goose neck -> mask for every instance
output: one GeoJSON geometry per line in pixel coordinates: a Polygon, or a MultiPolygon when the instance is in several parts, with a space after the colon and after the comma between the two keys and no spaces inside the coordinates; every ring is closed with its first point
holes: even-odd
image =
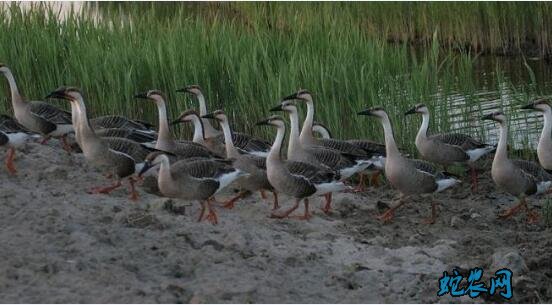
{"type": "Polygon", "coordinates": [[[4,72],[4,74],[8,82],[10,89],[11,96],[12,100],[12,104],[15,108],[17,106],[24,105],[25,104],[22,97],[21,96],[15,80],[15,78],[11,70],[7,69],[5,70],[8,70],[4,72]]]}
{"type": "Polygon", "coordinates": [[[544,123],[543,130],[542,130],[538,146],[545,145],[549,148],[552,141],[551,137],[552,135],[552,109],[547,107],[545,111],[543,113],[544,123]]]}
{"type": "Polygon", "coordinates": [[[277,133],[273,144],[269,153],[267,157],[267,161],[276,162],[282,161],[281,160],[281,149],[283,142],[285,134],[285,126],[282,125],[277,127],[277,133]]]}
{"type": "Polygon", "coordinates": [[[223,130],[223,135],[224,135],[227,158],[231,158],[236,156],[239,154],[238,153],[233,143],[232,138],[231,130],[229,124],[229,122],[227,118],[223,119],[225,120],[220,121],[221,126],[223,130]]]}
{"type": "Polygon", "coordinates": [[[301,131],[300,138],[301,143],[304,144],[311,145],[316,143],[316,141],[313,135],[312,130],[314,119],[314,114],[315,112],[314,105],[313,101],[308,101],[306,102],[307,106],[307,112],[305,120],[301,131]]]}
{"type": "MultiPolygon", "coordinates": [[[[210,121],[207,119],[201,119],[203,123],[203,127],[205,134],[206,138],[210,138],[218,135],[219,133],[212,125],[210,121]]],[[[206,101],[204,95],[200,92],[197,96],[197,97],[199,104],[200,116],[203,116],[207,114],[207,110],[206,101]]]]}
{"type": "Polygon", "coordinates": [[[290,122],[290,128],[289,143],[287,152],[288,158],[293,157],[297,152],[300,148],[299,131],[299,118],[297,109],[295,108],[289,112],[290,122]]]}
{"type": "Polygon", "coordinates": [[[391,124],[389,117],[386,115],[380,119],[384,130],[384,134],[386,150],[386,154],[388,158],[398,157],[400,154],[395,141],[391,124]]]}
{"type": "Polygon", "coordinates": [[[203,144],[205,139],[205,134],[202,120],[197,116],[193,114],[192,118],[192,122],[194,126],[193,141],[193,142],[203,144]]]}
{"type": "Polygon", "coordinates": [[[170,147],[174,145],[174,140],[170,132],[167,117],[166,103],[161,99],[157,99],[156,103],[158,110],[159,129],[158,134],[158,139],[156,145],[156,149],[171,151],[170,147]]]}
{"type": "Polygon", "coordinates": [[[500,122],[499,124],[500,128],[499,135],[499,139],[496,152],[495,155],[495,161],[498,160],[504,160],[508,158],[507,153],[507,147],[508,131],[508,127],[506,122],[500,122]]]}

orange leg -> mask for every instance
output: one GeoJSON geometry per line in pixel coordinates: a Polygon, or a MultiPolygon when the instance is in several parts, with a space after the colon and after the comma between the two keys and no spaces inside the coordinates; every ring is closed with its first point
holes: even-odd
{"type": "Polygon", "coordinates": [[[326,202],[322,210],[325,214],[330,214],[331,210],[332,194],[333,193],[326,193],[328,194],[324,194],[325,199],[326,197],[326,202]]]}
{"type": "Polygon", "coordinates": [[[203,218],[206,208],[206,203],[207,202],[203,201],[201,203],[201,211],[199,217],[197,221],[200,222],[203,218]]]}
{"type": "Polygon", "coordinates": [[[235,205],[236,201],[237,201],[243,197],[247,192],[245,191],[241,191],[234,197],[227,201],[223,203],[222,207],[229,209],[233,209],[235,205]]]}
{"type": "Polygon", "coordinates": [[[470,170],[471,174],[472,188],[472,192],[477,192],[478,185],[478,181],[477,172],[474,167],[471,167],[470,170]]]}
{"type": "Polygon", "coordinates": [[[370,178],[370,184],[374,187],[379,187],[379,178],[381,174],[381,171],[376,171],[378,172],[373,173],[370,178]]]}
{"type": "Polygon", "coordinates": [[[291,217],[297,219],[302,220],[309,220],[312,216],[313,215],[309,213],[309,201],[306,197],[304,200],[304,206],[305,208],[304,215],[298,216],[293,216],[291,217]]]}
{"type": "Polygon", "coordinates": [[[15,149],[12,147],[11,146],[8,150],[8,152],[5,161],[5,165],[7,169],[10,174],[15,175],[17,171],[15,167],[14,161],[15,155],[15,149]]]}
{"type": "Polygon", "coordinates": [[[364,183],[365,175],[363,173],[359,173],[359,180],[358,185],[351,191],[354,192],[363,192],[365,191],[365,187],[364,183]]]}
{"type": "Polygon", "coordinates": [[[260,193],[262,199],[267,199],[267,196],[264,190],[262,189],[261,188],[260,193]]]}
{"type": "Polygon", "coordinates": [[[119,179],[116,183],[110,186],[106,187],[97,187],[93,188],[89,191],[87,192],[90,194],[108,194],[122,185],[121,181],[119,179]]]}
{"type": "Polygon", "coordinates": [[[296,199],[294,206],[280,214],[274,213],[274,211],[271,215],[271,218],[285,218],[287,217],[294,211],[298,208],[300,201],[300,199],[296,199]]]}
{"type": "Polygon", "coordinates": [[[211,204],[210,200],[207,200],[207,207],[208,213],[206,217],[206,220],[210,221],[213,225],[218,224],[218,217],[211,204]]]}
{"type": "Polygon", "coordinates": [[[273,204],[273,209],[271,210],[277,210],[279,207],[278,194],[274,191],[272,192],[273,194],[274,199],[273,204]]]}
{"type": "Polygon", "coordinates": [[[133,201],[137,201],[139,198],[137,190],[136,192],[135,184],[137,180],[136,181],[133,177],[129,177],[130,191],[130,196],[129,198],[133,201]]]}
{"type": "Polygon", "coordinates": [[[437,216],[437,204],[434,202],[432,202],[431,207],[431,215],[430,217],[423,220],[422,223],[425,224],[434,224],[436,220],[437,216]]]}
{"type": "Polygon", "coordinates": [[[72,150],[71,146],[68,143],[65,135],[64,134],[61,138],[62,144],[63,149],[69,154],[71,154],[72,150]]]}
{"type": "Polygon", "coordinates": [[[498,217],[500,219],[508,219],[515,215],[516,214],[521,210],[527,209],[527,204],[525,199],[523,198],[524,199],[520,199],[520,202],[514,206],[499,214],[498,217]]]}
{"type": "Polygon", "coordinates": [[[48,143],[48,142],[51,137],[52,136],[45,136],[40,143],[40,144],[44,145],[48,143]]]}
{"type": "Polygon", "coordinates": [[[534,211],[536,210],[531,210],[527,209],[526,213],[527,221],[530,224],[535,224],[539,222],[539,217],[540,219],[538,212],[534,211]]]}
{"type": "Polygon", "coordinates": [[[389,208],[387,211],[377,217],[380,220],[384,222],[382,223],[390,223],[394,216],[394,211],[406,203],[405,202],[403,199],[399,199],[399,203],[393,207],[389,208]]]}

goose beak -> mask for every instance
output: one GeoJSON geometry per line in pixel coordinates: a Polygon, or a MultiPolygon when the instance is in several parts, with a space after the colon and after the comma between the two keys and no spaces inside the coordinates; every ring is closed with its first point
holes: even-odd
{"type": "Polygon", "coordinates": [[[147,93],[145,92],[141,92],[143,93],[139,93],[135,95],[134,96],[135,99],[148,99],[147,93]]]}
{"type": "Polygon", "coordinates": [[[295,94],[292,94],[288,96],[284,97],[282,101],[294,100],[297,99],[297,93],[293,93],[295,94]]]}
{"type": "Polygon", "coordinates": [[[368,109],[363,110],[357,113],[357,115],[372,115],[372,110],[368,108],[368,109]]]}
{"type": "Polygon", "coordinates": [[[170,126],[176,125],[182,123],[181,119],[179,118],[169,123],[170,126]]]}
{"type": "Polygon", "coordinates": [[[481,119],[482,120],[491,120],[495,121],[493,114],[487,114],[489,115],[482,116],[481,119]]]}
{"type": "Polygon", "coordinates": [[[215,113],[210,113],[206,114],[200,117],[203,117],[201,118],[212,119],[216,119],[215,115],[213,114],[215,113]]]}
{"type": "Polygon", "coordinates": [[[57,91],[57,90],[52,92],[45,97],[45,99],[55,98],[58,99],[67,99],[64,93],[65,92],[57,91]]]}
{"type": "Polygon", "coordinates": [[[416,111],[416,107],[414,107],[412,108],[406,112],[405,113],[404,115],[406,115],[404,116],[417,113],[416,111]]]}
{"type": "Polygon", "coordinates": [[[262,121],[258,121],[258,122],[254,124],[257,126],[261,126],[272,125],[269,122],[269,120],[263,120],[262,121]]]}
{"type": "Polygon", "coordinates": [[[190,90],[190,86],[186,86],[186,87],[179,89],[176,90],[176,92],[183,93],[191,93],[190,90]]]}
{"type": "Polygon", "coordinates": [[[280,104],[276,106],[275,106],[268,111],[274,112],[278,111],[282,111],[283,109],[281,104],[280,104]]]}
{"type": "Polygon", "coordinates": [[[521,109],[527,110],[531,110],[535,109],[534,104],[532,103],[521,107],[521,109]]]}

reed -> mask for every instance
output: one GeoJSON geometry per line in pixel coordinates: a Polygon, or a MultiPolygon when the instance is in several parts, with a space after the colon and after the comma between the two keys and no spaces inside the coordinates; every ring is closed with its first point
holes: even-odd
{"type": "MultiPolygon", "coordinates": [[[[116,113],[156,121],[155,108],[136,103],[132,97],[135,92],[155,88],[165,91],[168,95],[169,116],[174,117],[181,111],[197,105],[174,90],[192,83],[202,85],[211,109],[224,108],[237,129],[268,137],[265,129],[253,129],[254,121],[268,114],[267,110],[282,97],[300,88],[307,88],[314,92],[318,120],[325,122],[339,138],[382,138],[380,127],[372,121],[355,115],[358,110],[371,105],[384,105],[389,111],[398,131],[396,135],[402,146],[412,149],[413,139],[419,123],[417,119],[404,120],[402,113],[413,104],[423,102],[433,107],[437,119],[432,121],[435,129],[447,130],[456,119],[446,106],[454,94],[465,96],[471,111],[481,112],[474,82],[474,62],[479,56],[473,51],[520,48],[527,39],[534,40],[547,53],[550,44],[545,21],[552,13],[547,3],[532,4],[526,8],[510,3],[308,3],[229,3],[207,4],[167,3],[103,3],[91,5],[81,13],[71,13],[64,19],[58,18],[56,11],[44,4],[39,4],[26,11],[16,4],[4,5],[0,12],[0,59],[13,69],[24,95],[38,100],[59,85],[73,85],[83,89],[93,115],[116,113]]],[[[457,115],[466,130],[484,135],[481,125],[471,123],[473,113],[460,111],[457,115]]],[[[0,110],[10,113],[9,94],[1,94],[0,110]]],[[[498,90],[508,81],[498,80],[490,85],[498,90]]],[[[540,94],[537,87],[529,95],[540,94]]]]}

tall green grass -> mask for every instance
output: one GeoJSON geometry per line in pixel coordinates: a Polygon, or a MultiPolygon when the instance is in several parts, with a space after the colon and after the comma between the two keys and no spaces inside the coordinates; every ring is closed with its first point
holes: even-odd
{"type": "MultiPolygon", "coordinates": [[[[477,55],[469,48],[461,48],[471,36],[479,44],[495,48],[521,41],[543,29],[539,20],[549,16],[549,4],[537,4],[516,13],[517,5],[455,3],[446,5],[403,3],[308,3],[219,3],[215,4],[161,3],[92,4],[84,13],[69,14],[63,21],[44,3],[26,11],[13,4],[0,9],[0,61],[8,64],[15,74],[22,92],[30,98],[41,98],[59,85],[76,85],[84,90],[90,112],[94,115],[116,113],[156,121],[155,106],[132,100],[133,93],[157,87],[168,94],[169,115],[173,116],[197,104],[174,90],[189,84],[201,84],[211,109],[222,108],[230,115],[235,128],[268,137],[268,131],[254,129],[253,122],[269,114],[267,110],[284,96],[300,88],[307,88],[313,92],[317,109],[316,119],[325,122],[338,138],[360,137],[382,139],[380,125],[365,117],[359,117],[354,114],[367,106],[384,105],[389,112],[397,129],[396,136],[404,147],[411,148],[420,119],[403,119],[402,113],[413,104],[423,102],[438,110],[439,119],[432,122],[434,128],[446,130],[450,125],[446,107],[439,107],[452,92],[466,96],[469,103],[476,104],[480,101],[474,95],[477,81],[474,66],[477,55]],[[397,44],[388,42],[394,35],[402,35],[397,44]],[[421,46],[401,42],[422,42],[421,46]],[[474,16],[463,20],[460,14],[474,16]]],[[[0,110],[11,112],[7,87],[3,84],[6,94],[0,95],[0,110]]],[[[491,84],[490,90],[498,90],[502,81],[491,84]]],[[[483,133],[477,124],[470,131],[483,133]]],[[[537,88],[527,94],[532,96],[539,93],[537,88]]],[[[545,34],[538,39],[548,39],[545,34]]]]}

